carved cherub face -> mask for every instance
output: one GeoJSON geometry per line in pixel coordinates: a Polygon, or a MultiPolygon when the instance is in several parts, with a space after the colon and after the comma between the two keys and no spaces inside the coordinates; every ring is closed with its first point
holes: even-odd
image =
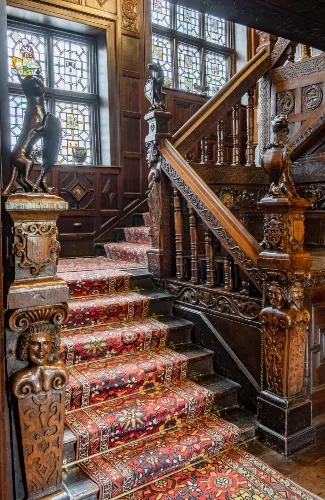
{"type": "Polygon", "coordinates": [[[299,309],[301,309],[303,306],[304,295],[304,291],[302,286],[297,284],[298,285],[293,285],[292,290],[292,303],[299,309]]]}
{"type": "Polygon", "coordinates": [[[49,357],[51,353],[51,347],[52,349],[51,341],[51,337],[49,333],[33,333],[29,339],[27,351],[29,360],[36,365],[41,366],[48,362],[49,357]]]}
{"type": "Polygon", "coordinates": [[[268,293],[269,301],[272,307],[278,309],[280,308],[283,301],[283,297],[281,288],[275,285],[271,285],[268,291],[268,293]]]}

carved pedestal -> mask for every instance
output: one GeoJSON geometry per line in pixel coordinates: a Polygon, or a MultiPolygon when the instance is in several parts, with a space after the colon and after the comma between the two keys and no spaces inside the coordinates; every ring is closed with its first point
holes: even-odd
{"type": "Polygon", "coordinates": [[[258,205],[265,211],[264,228],[264,251],[259,255],[258,263],[265,290],[265,305],[260,314],[264,346],[264,360],[267,389],[261,393],[258,402],[259,437],[265,443],[280,452],[289,455],[310,444],[314,439],[315,432],[311,421],[311,404],[304,392],[304,375],[307,328],[310,320],[309,312],[303,307],[304,285],[309,278],[309,270],[311,263],[311,256],[303,250],[304,232],[304,213],[310,204],[303,199],[271,196],[263,199],[258,205]]]}
{"type": "Polygon", "coordinates": [[[172,218],[173,214],[171,200],[171,189],[169,181],[166,176],[162,175],[160,168],[161,157],[159,147],[160,140],[165,137],[171,137],[167,130],[167,124],[171,117],[171,113],[157,110],[153,110],[144,117],[148,121],[149,132],[146,139],[148,170],[148,201],[151,220],[151,228],[152,248],[148,253],[148,267],[156,278],[170,277],[171,273],[171,236],[172,218]]]}
{"type": "Polygon", "coordinates": [[[57,358],[60,336],[60,327],[68,317],[68,290],[65,282],[56,276],[57,261],[60,249],[56,224],[59,214],[67,209],[67,203],[57,196],[37,193],[22,193],[8,196],[5,207],[11,219],[11,235],[7,235],[12,253],[8,252],[7,271],[11,281],[6,291],[6,305],[8,310],[7,340],[8,372],[12,377],[12,389],[14,397],[18,400],[20,431],[17,435],[18,447],[23,459],[23,473],[28,500],[43,498],[61,500],[67,500],[68,496],[62,484],[63,438],[64,424],[65,390],[68,378],[65,367],[57,358]]]}

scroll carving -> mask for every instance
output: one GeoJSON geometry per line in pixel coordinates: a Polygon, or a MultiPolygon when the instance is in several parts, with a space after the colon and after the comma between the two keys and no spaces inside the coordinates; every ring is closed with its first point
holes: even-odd
{"type": "Polygon", "coordinates": [[[294,94],[290,91],[286,91],[279,93],[277,96],[277,107],[278,113],[287,114],[291,113],[293,110],[295,105],[295,101],[294,94]]]}
{"type": "Polygon", "coordinates": [[[323,53],[318,56],[309,59],[305,59],[299,62],[290,63],[282,67],[277,68],[272,71],[272,79],[273,83],[278,83],[299,78],[310,75],[310,74],[321,73],[325,71],[325,54],[323,53]]]}
{"type": "Polygon", "coordinates": [[[46,306],[38,308],[20,309],[14,311],[9,320],[10,329],[21,334],[18,345],[18,356],[21,361],[29,360],[29,366],[16,374],[13,379],[12,386],[13,394],[18,400],[18,404],[27,490],[29,498],[37,498],[62,490],[62,462],[65,397],[65,389],[68,379],[65,365],[57,359],[60,326],[68,317],[68,305],[64,303],[53,306],[46,306]]]}
{"type": "Polygon", "coordinates": [[[310,110],[313,110],[320,106],[322,102],[323,98],[323,92],[320,86],[318,85],[312,85],[303,89],[302,100],[305,107],[310,110]]]}
{"type": "Polygon", "coordinates": [[[139,28],[138,27],[139,9],[138,0],[123,0],[122,5],[122,25],[123,29],[134,32],[137,32],[139,28]]]}

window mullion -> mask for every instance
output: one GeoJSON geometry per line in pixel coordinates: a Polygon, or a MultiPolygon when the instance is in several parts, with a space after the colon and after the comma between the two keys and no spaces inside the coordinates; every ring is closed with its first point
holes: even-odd
{"type": "Polygon", "coordinates": [[[204,47],[203,47],[201,51],[201,85],[204,87],[206,84],[206,63],[205,65],[206,57],[206,51],[204,47]]]}
{"type": "Polygon", "coordinates": [[[53,58],[53,35],[50,31],[50,33],[47,37],[47,45],[48,43],[47,52],[47,59],[48,57],[47,63],[48,81],[48,85],[52,90],[54,87],[54,72],[53,63],[54,59],[53,58]]]}
{"type": "Polygon", "coordinates": [[[178,64],[178,42],[177,38],[174,38],[173,41],[173,61],[174,81],[174,86],[177,90],[179,87],[179,83],[178,64]]]}

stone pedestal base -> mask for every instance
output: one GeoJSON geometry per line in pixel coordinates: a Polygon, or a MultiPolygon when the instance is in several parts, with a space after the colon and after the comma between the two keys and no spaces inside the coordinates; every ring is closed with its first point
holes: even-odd
{"type": "Polygon", "coordinates": [[[283,398],[277,397],[266,391],[263,391],[258,398],[258,437],[261,442],[281,453],[288,456],[311,444],[315,441],[315,429],[312,425],[311,401],[306,398],[299,398],[289,401],[283,398]]]}

